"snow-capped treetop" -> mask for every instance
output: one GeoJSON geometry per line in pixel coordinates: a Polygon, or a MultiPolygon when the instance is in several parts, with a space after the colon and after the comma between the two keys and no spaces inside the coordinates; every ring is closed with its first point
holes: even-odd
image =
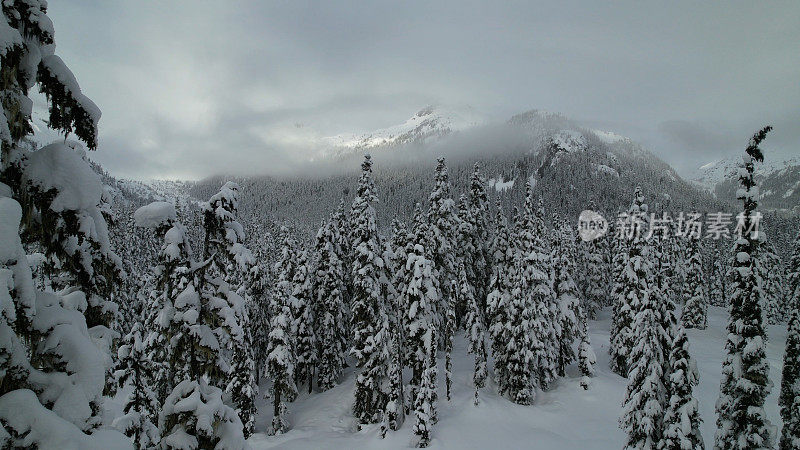
{"type": "Polygon", "coordinates": [[[157,201],[141,207],[134,212],[134,219],[136,226],[148,228],[157,228],[172,222],[176,220],[176,214],[174,205],[170,202],[157,201]]]}
{"type": "Polygon", "coordinates": [[[28,156],[23,179],[44,192],[54,189],[58,192],[50,204],[50,209],[56,212],[61,212],[65,210],[73,210],[88,209],[99,205],[103,191],[102,183],[99,176],[78,153],[63,143],[53,143],[33,152],[28,156]]]}

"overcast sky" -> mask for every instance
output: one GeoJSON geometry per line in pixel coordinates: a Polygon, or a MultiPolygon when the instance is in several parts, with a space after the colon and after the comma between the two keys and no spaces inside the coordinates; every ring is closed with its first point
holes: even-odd
{"type": "Polygon", "coordinates": [[[57,51],[77,76],[83,90],[103,110],[97,159],[116,176],[143,178],[164,177],[197,178],[220,172],[277,173],[293,169],[314,150],[308,146],[316,137],[348,132],[364,132],[400,123],[427,104],[468,105],[499,120],[530,109],[544,109],[640,140],[683,173],[715,158],[741,152],[750,134],[768,122],[776,127],[764,148],[782,158],[800,151],[800,2],[662,2],[615,2],[600,7],[598,2],[483,2],[457,1],[349,2],[127,1],[51,0],[48,12],[56,27],[57,51]]]}

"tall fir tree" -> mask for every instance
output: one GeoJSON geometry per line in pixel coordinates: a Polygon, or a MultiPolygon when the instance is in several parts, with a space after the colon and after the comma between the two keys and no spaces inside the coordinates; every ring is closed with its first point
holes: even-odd
{"type": "Polygon", "coordinates": [[[315,327],[317,337],[318,385],[320,389],[325,390],[332,388],[336,385],[344,367],[347,348],[347,332],[344,312],[345,306],[344,266],[337,253],[335,221],[331,219],[320,228],[316,237],[315,262],[315,276],[313,280],[313,300],[315,327]]]}
{"type": "Polygon", "coordinates": [[[698,401],[693,395],[694,388],[698,383],[699,376],[695,363],[689,353],[689,342],[684,329],[679,325],[675,333],[675,338],[671,345],[671,349],[669,357],[669,375],[666,381],[669,398],[668,405],[663,417],[664,427],[663,436],[657,448],[665,450],[682,450],[686,449],[701,450],[705,448],[699,428],[702,422],[699,416],[698,401]]]}
{"type": "Polygon", "coordinates": [[[469,281],[466,273],[466,269],[462,263],[459,267],[460,295],[466,305],[466,318],[465,320],[466,332],[469,344],[468,348],[469,353],[473,354],[475,359],[473,372],[474,400],[476,406],[479,402],[479,389],[484,388],[488,374],[487,363],[486,333],[484,323],[483,312],[477,299],[473,288],[469,281]]]}
{"type": "Polygon", "coordinates": [[[768,238],[762,231],[762,241],[759,250],[758,264],[763,282],[763,291],[764,295],[763,304],[763,308],[765,320],[770,324],[776,324],[784,321],[784,312],[786,308],[786,286],[784,274],[784,268],[781,260],[777,253],[773,243],[768,238]]]}
{"type": "Polygon", "coordinates": [[[115,378],[120,388],[130,385],[130,392],[127,396],[123,405],[123,415],[115,419],[113,425],[129,436],[137,449],[148,449],[157,446],[161,438],[156,424],[160,407],[160,403],[154,390],[155,384],[155,367],[152,361],[148,357],[145,345],[146,333],[141,319],[134,323],[131,329],[123,339],[118,351],[118,358],[115,374],[115,378]]]}
{"type": "Polygon", "coordinates": [[[237,219],[239,188],[237,183],[228,181],[203,206],[205,235],[204,256],[207,264],[202,269],[201,300],[216,309],[220,305],[218,316],[231,325],[224,332],[216,335],[223,347],[219,350],[221,360],[228,358],[226,373],[219,378],[212,374],[211,383],[224,387],[242,423],[244,438],[249,437],[254,431],[256,410],[255,401],[258,391],[255,379],[255,366],[252,343],[249,339],[250,334],[246,331],[249,327],[249,303],[252,299],[242,297],[247,291],[246,283],[250,269],[255,265],[255,259],[251,251],[244,245],[245,237],[244,228],[237,219]]]}
{"type": "MultiPolygon", "coordinates": [[[[0,321],[0,332],[4,336],[0,345],[0,404],[25,396],[31,413],[51,414],[71,432],[75,428],[88,431],[101,425],[101,397],[116,388],[111,373],[115,341],[119,338],[117,293],[122,275],[122,260],[114,253],[110,240],[101,179],[91,168],[80,143],[65,140],[72,133],[91,150],[96,150],[101,111],[81,90],[77,80],[62,59],[57,55],[53,24],[47,13],[47,1],[32,0],[25,2],[7,2],[2,5],[3,23],[0,92],[0,213],[5,225],[1,237],[0,271],[4,274],[0,289],[4,313],[0,321]],[[31,92],[34,88],[45,95],[48,127],[65,136],[64,142],[56,142],[38,149],[29,141],[34,135],[31,92]],[[38,247],[45,256],[50,270],[47,283],[53,289],[36,289],[21,245],[38,247]],[[84,370],[73,370],[76,363],[67,346],[88,344],[80,356],[91,359],[97,351],[102,353],[92,369],[105,372],[98,378],[84,370]],[[83,296],[86,306],[79,309],[62,302],[62,295],[83,296]],[[72,394],[75,403],[68,408],[59,408],[67,391],[72,394]],[[56,379],[78,388],[65,390],[54,383],[56,379]],[[38,374],[48,374],[45,380],[38,374]]],[[[16,412],[6,409],[0,418],[4,432],[0,445],[12,447],[26,438],[26,447],[40,444],[36,435],[43,425],[23,420],[10,425],[5,419],[16,412]],[[16,426],[31,426],[23,431],[16,426]]]]}
{"type": "MultiPolygon", "coordinates": [[[[440,295],[433,307],[435,323],[438,329],[444,330],[446,326],[446,317],[448,305],[450,301],[452,281],[456,279],[456,270],[454,246],[458,223],[456,207],[455,203],[451,196],[451,189],[447,167],[444,158],[438,158],[435,174],[435,185],[429,197],[429,207],[427,215],[428,229],[427,239],[424,245],[437,272],[440,295]]],[[[437,333],[440,342],[437,344],[443,351],[446,344],[446,333],[437,333]]]]}
{"type": "Polygon", "coordinates": [[[638,282],[636,273],[629,270],[631,255],[641,255],[641,248],[633,248],[633,236],[641,232],[639,222],[642,215],[646,214],[647,210],[641,190],[637,188],[634,195],[633,203],[627,212],[620,216],[621,223],[617,224],[615,237],[617,250],[613,264],[614,286],[612,291],[613,311],[609,350],[610,356],[610,369],[619,375],[627,378],[631,361],[630,356],[636,340],[634,333],[634,325],[636,312],[632,304],[632,293],[638,282]]]}
{"type": "Polygon", "coordinates": [[[403,321],[405,330],[407,353],[407,363],[412,371],[408,395],[412,402],[415,401],[417,393],[421,386],[423,373],[428,365],[428,359],[435,357],[436,342],[425,341],[432,335],[429,331],[436,328],[435,306],[439,300],[440,291],[438,286],[439,280],[438,273],[432,261],[428,258],[424,246],[429,228],[426,222],[421,221],[419,215],[415,221],[414,236],[410,239],[402,284],[403,321]]]}
{"type": "Polygon", "coordinates": [[[352,353],[357,359],[361,371],[357,376],[355,390],[354,414],[361,424],[376,423],[380,421],[387,402],[387,382],[390,354],[389,348],[390,342],[389,318],[385,310],[385,290],[384,285],[387,281],[386,267],[382,257],[382,248],[378,234],[374,204],[377,200],[374,183],[372,179],[372,161],[370,156],[366,155],[363,163],[357,194],[353,202],[351,215],[352,223],[351,231],[353,292],[351,322],[353,344],[352,353]]]}
{"type": "Polygon", "coordinates": [[[275,265],[277,276],[274,293],[270,298],[269,310],[270,314],[270,332],[268,337],[266,374],[272,379],[273,385],[271,391],[273,403],[273,419],[269,434],[281,434],[287,431],[289,426],[286,416],[287,412],[286,401],[292,401],[297,395],[297,388],[295,382],[295,374],[296,360],[292,335],[292,314],[290,305],[293,297],[294,264],[296,260],[295,244],[288,231],[284,226],[281,231],[283,241],[279,258],[275,265]]]}
{"type": "Polygon", "coordinates": [[[690,328],[705,329],[707,325],[707,319],[708,301],[704,287],[705,283],[704,271],[699,246],[699,238],[694,237],[688,239],[686,271],[686,278],[684,294],[684,305],[682,313],[682,323],[685,328],[690,328]]]}
{"type": "Polygon", "coordinates": [[[486,183],[480,172],[479,165],[476,161],[470,180],[468,202],[472,248],[473,253],[470,259],[471,265],[467,267],[468,278],[475,291],[481,311],[486,311],[486,300],[488,293],[488,288],[492,272],[492,254],[490,234],[491,219],[489,209],[489,202],[486,190],[486,183]]]}
{"type": "MultiPolygon", "coordinates": [[[[666,333],[663,329],[661,313],[663,294],[659,292],[658,267],[653,267],[658,257],[647,243],[642,234],[635,234],[635,229],[633,237],[628,247],[624,280],[622,291],[635,315],[632,330],[636,340],[628,355],[631,362],[628,378],[628,384],[620,424],[627,435],[626,449],[655,448],[661,439],[663,431],[662,417],[666,408],[667,395],[664,370],[665,364],[663,341],[666,333]]],[[[648,212],[641,190],[636,188],[631,215],[648,212]]],[[[628,225],[636,226],[634,221],[628,225]]]]}
{"type": "MultiPolygon", "coordinates": [[[[606,303],[607,291],[605,287],[608,283],[606,279],[608,271],[608,267],[604,264],[603,247],[609,238],[604,236],[581,244],[584,251],[584,266],[585,274],[583,278],[583,289],[584,311],[589,319],[596,319],[597,311],[606,303]]],[[[590,202],[589,210],[595,211],[594,202],[590,202]]]]}
{"type": "Polygon", "coordinates": [[[800,447],[800,232],[794,242],[793,252],[789,264],[787,277],[789,293],[788,304],[788,315],[789,319],[782,373],[781,390],[779,400],[780,412],[783,424],[779,446],[781,450],[795,449],[800,447]]]}
{"type": "Polygon", "coordinates": [[[769,391],[769,365],[766,355],[766,337],[762,309],[762,282],[755,264],[759,249],[760,237],[754,225],[754,216],[757,207],[758,189],[755,177],[755,163],[763,161],[763,154],[759,146],[772,127],[765,127],[754,135],[746,149],[739,175],[740,188],[736,195],[743,203],[743,211],[740,216],[742,228],[741,236],[736,240],[734,251],[735,257],[730,275],[732,292],[729,301],[729,319],[727,327],[728,335],[725,346],[726,356],[723,362],[720,395],[716,405],[717,415],[717,432],[715,438],[715,449],[772,448],[771,426],[764,411],[764,402],[769,391]]]}
{"type": "Polygon", "coordinates": [[[506,326],[512,320],[507,316],[508,310],[507,305],[511,298],[514,280],[512,274],[514,269],[513,250],[511,246],[511,236],[506,217],[498,200],[496,211],[492,262],[493,272],[490,282],[486,304],[488,331],[491,341],[491,347],[494,360],[494,375],[501,394],[508,389],[509,368],[506,362],[506,348],[510,339],[506,326]]]}
{"type": "Polygon", "coordinates": [[[573,232],[567,223],[554,216],[553,262],[553,286],[558,305],[556,319],[558,349],[557,368],[557,375],[563,377],[567,366],[576,361],[576,355],[573,348],[574,341],[580,337],[580,329],[584,314],[582,310],[577,286],[572,277],[575,268],[573,232]]]}
{"type": "Polygon", "coordinates": [[[294,276],[292,282],[293,289],[290,307],[292,314],[292,334],[295,347],[296,365],[295,369],[296,385],[300,386],[303,382],[307,383],[308,392],[312,393],[314,369],[316,365],[316,338],[314,328],[313,306],[312,302],[313,296],[312,276],[308,252],[299,248],[296,254],[296,261],[294,276]]]}
{"type": "Polygon", "coordinates": [[[174,205],[164,202],[156,202],[139,209],[134,213],[134,221],[137,226],[152,228],[157,236],[161,236],[162,242],[153,271],[152,281],[144,286],[147,291],[147,314],[145,318],[145,350],[154,367],[153,379],[158,403],[160,406],[177,383],[188,376],[188,365],[181,363],[181,353],[187,349],[186,336],[189,331],[188,324],[180,320],[175,320],[174,312],[176,299],[193,281],[192,270],[192,252],[186,228],[177,219],[174,205]]]}
{"type": "Polygon", "coordinates": [[[431,343],[432,353],[430,357],[425,359],[424,368],[421,379],[421,383],[415,397],[414,403],[415,419],[413,430],[418,448],[424,448],[428,446],[430,442],[433,426],[436,422],[436,376],[435,351],[436,333],[433,328],[429,328],[426,332],[425,340],[431,343]]]}

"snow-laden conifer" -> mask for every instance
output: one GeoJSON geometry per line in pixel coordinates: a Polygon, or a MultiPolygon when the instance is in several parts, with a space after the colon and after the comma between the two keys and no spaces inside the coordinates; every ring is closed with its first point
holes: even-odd
{"type": "Polygon", "coordinates": [[[705,329],[707,324],[707,318],[708,302],[704,288],[705,282],[704,271],[699,246],[699,238],[689,238],[688,241],[686,271],[686,279],[684,293],[684,305],[681,318],[684,328],[692,328],[705,329]]]}
{"type": "MultiPolygon", "coordinates": [[[[622,292],[634,314],[634,320],[631,332],[635,339],[629,354],[630,368],[628,375],[628,384],[620,424],[627,435],[625,448],[632,449],[655,448],[660,440],[663,432],[663,415],[666,409],[667,393],[664,369],[666,365],[663,343],[666,334],[662,328],[662,307],[663,295],[659,289],[657,269],[654,265],[657,258],[653,250],[644,239],[644,235],[635,236],[629,243],[623,280],[622,292]]],[[[647,208],[640,189],[636,188],[632,212],[646,212],[647,208]]]]}
{"type": "Polygon", "coordinates": [[[720,395],[716,405],[717,415],[717,432],[715,438],[715,449],[734,449],[771,448],[773,444],[771,427],[764,410],[764,403],[769,391],[769,365],[766,355],[766,337],[762,308],[762,282],[755,263],[759,251],[760,237],[757,231],[752,227],[757,206],[758,190],[754,174],[756,162],[762,162],[764,158],[759,146],[772,127],[766,127],[754,135],[746,149],[739,175],[740,188],[736,197],[743,201],[742,223],[742,234],[736,241],[734,252],[735,256],[730,274],[731,284],[731,295],[728,302],[730,315],[727,327],[728,336],[725,345],[726,356],[723,362],[720,395]]]}
{"type": "Polygon", "coordinates": [[[694,361],[689,354],[689,342],[684,329],[679,325],[676,330],[669,357],[669,371],[667,380],[668,404],[663,418],[664,428],[662,439],[658,448],[665,450],[700,450],[704,449],[704,443],[699,428],[702,422],[699,416],[698,402],[693,393],[694,388],[698,383],[698,372],[694,361]]]}
{"type": "Polygon", "coordinates": [[[317,382],[320,389],[325,390],[329,389],[336,385],[344,367],[347,348],[347,332],[344,312],[345,308],[344,266],[337,253],[336,232],[335,228],[336,224],[333,220],[329,220],[319,230],[316,237],[315,256],[316,254],[315,273],[313,280],[313,303],[318,356],[317,357],[317,382]]]}
{"type": "MultiPolygon", "coordinates": [[[[448,305],[450,301],[452,282],[456,277],[455,249],[454,248],[458,222],[456,206],[451,194],[451,189],[447,167],[444,158],[438,158],[435,174],[435,185],[429,197],[429,208],[427,214],[428,231],[424,245],[431,261],[437,269],[439,297],[433,305],[435,323],[438,329],[444,330],[446,326],[446,317],[448,305]]],[[[438,347],[444,349],[446,338],[446,333],[437,333],[439,340],[438,347]]]]}
{"type": "Polygon", "coordinates": [[[143,449],[153,448],[160,442],[160,436],[157,424],[160,403],[154,390],[155,384],[155,367],[153,361],[149,359],[145,345],[146,332],[141,321],[136,321],[131,329],[124,337],[118,351],[118,358],[115,373],[115,378],[120,388],[130,385],[130,391],[123,404],[123,415],[115,419],[113,425],[130,437],[136,448],[143,449]]]}
{"type": "Polygon", "coordinates": [[[780,412],[783,424],[779,446],[781,450],[795,449],[800,447],[800,232],[794,241],[793,252],[789,264],[787,277],[789,292],[788,305],[788,331],[783,363],[781,389],[779,400],[780,412]]]}
{"type": "Polygon", "coordinates": [[[282,228],[283,241],[279,258],[275,265],[277,276],[274,292],[270,299],[269,311],[270,315],[270,330],[268,340],[266,374],[272,379],[273,385],[271,391],[273,406],[273,416],[270,434],[281,434],[287,431],[289,427],[286,417],[287,409],[285,403],[294,399],[297,395],[297,388],[295,384],[295,372],[296,360],[292,335],[292,314],[290,306],[293,300],[293,286],[292,281],[294,277],[295,245],[286,228],[282,228]]]}
{"type": "Polygon", "coordinates": [[[376,423],[381,420],[387,401],[388,375],[390,352],[389,318],[385,310],[385,285],[388,281],[380,240],[378,236],[374,204],[377,200],[372,175],[372,161],[370,156],[366,154],[362,167],[362,171],[356,196],[353,202],[351,216],[351,231],[353,294],[351,309],[351,324],[353,345],[352,352],[361,370],[356,379],[355,393],[354,414],[361,424],[376,423]]]}

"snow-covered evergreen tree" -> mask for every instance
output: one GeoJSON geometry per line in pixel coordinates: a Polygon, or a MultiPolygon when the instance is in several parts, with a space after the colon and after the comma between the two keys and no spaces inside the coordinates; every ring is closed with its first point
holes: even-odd
{"type": "Polygon", "coordinates": [[[293,288],[290,306],[293,321],[292,332],[296,364],[295,370],[296,384],[300,385],[304,382],[308,382],[308,393],[312,392],[313,375],[316,362],[316,338],[314,328],[312,275],[307,250],[298,250],[295,255],[296,261],[294,275],[292,282],[293,288]]]}
{"type": "Polygon", "coordinates": [[[273,404],[273,419],[270,434],[281,434],[288,430],[289,425],[285,417],[287,412],[285,402],[293,400],[297,395],[297,388],[295,382],[295,370],[296,360],[292,335],[292,314],[290,306],[293,301],[293,283],[296,254],[295,244],[287,229],[283,227],[282,234],[283,241],[279,258],[275,265],[277,276],[275,288],[270,300],[269,310],[270,314],[270,330],[267,351],[267,363],[266,372],[273,382],[271,393],[273,404]]]}
{"type": "Polygon", "coordinates": [[[492,262],[492,255],[490,234],[491,222],[488,197],[486,191],[486,183],[480,172],[479,164],[476,162],[470,179],[469,198],[470,217],[472,221],[474,255],[471,259],[472,267],[467,269],[470,276],[470,282],[475,289],[475,293],[482,311],[486,310],[485,300],[488,293],[488,287],[492,272],[491,266],[492,262]]]}
{"type": "Polygon", "coordinates": [[[148,449],[157,446],[160,440],[159,431],[156,424],[160,407],[160,403],[154,390],[155,373],[153,361],[149,359],[145,345],[146,334],[142,322],[137,320],[123,339],[118,351],[118,357],[115,376],[119,389],[129,384],[131,389],[123,405],[124,414],[114,420],[114,427],[121,430],[130,437],[136,448],[141,449],[148,449]]]}
{"type": "Polygon", "coordinates": [[[235,411],[224,403],[222,390],[207,383],[204,377],[200,377],[196,380],[184,380],[175,387],[164,403],[159,420],[159,429],[164,430],[160,448],[167,449],[209,449],[213,448],[244,449],[246,445],[242,431],[243,426],[235,411]]]}
{"type": "MultiPolygon", "coordinates": [[[[429,197],[429,209],[427,214],[428,232],[424,246],[437,272],[438,280],[439,297],[433,305],[435,324],[437,328],[443,330],[446,326],[446,314],[451,295],[452,282],[457,278],[454,247],[458,223],[455,201],[451,197],[448,171],[444,158],[438,158],[435,176],[435,186],[429,197]]],[[[446,338],[446,333],[438,333],[440,349],[444,349],[446,338]]]]}
{"type": "Polygon", "coordinates": [[[389,281],[382,255],[382,247],[378,236],[375,212],[373,205],[377,200],[372,175],[372,161],[370,156],[366,155],[364,160],[356,198],[353,202],[351,215],[352,223],[351,231],[353,292],[351,322],[353,344],[352,353],[357,359],[361,371],[356,380],[354,414],[362,424],[375,423],[380,421],[387,402],[386,397],[388,370],[390,356],[389,319],[385,310],[385,293],[384,284],[389,281]]]}
{"type": "Polygon", "coordinates": [[[582,376],[580,383],[584,389],[588,389],[590,385],[590,378],[594,377],[595,373],[595,367],[597,360],[596,355],[592,347],[588,332],[586,318],[583,318],[581,336],[578,348],[578,364],[580,372],[582,376]]]}
{"type": "MultiPolygon", "coordinates": [[[[653,252],[642,236],[635,236],[629,243],[626,263],[624,281],[621,291],[635,315],[632,330],[635,341],[628,355],[631,364],[628,376],[628,383],[620,425],[627,435],[626,449],[642,449],[655,448],[661,438],[663,431],[663,415],[666,409],[667,395],[664,370],[666,364],[664,354],[663,341],[666,334],[662,327],[662,307],[663,295],[660,291],[653,252]]],[[[640,188],[636,189],[632,211],[646,212],[646,208],[640,188]]]]}
{"type": "Polygon", "coordinates": [[[704,443],[699,428],[702,421],[699,416],[698,402],[693,395],[693,389],[698,383],[698,372],[695,364],[689,353],[689,343],[684,328],[679,325],[676,330],[669,357],[669,375],[666,381],[669,400],[663,419],[664,427],[663,436],[658,448],[665,450],[682,450],[686,449],[699,450],[704,449],[704,443]]]}
{"type": "Polygon", "coordinates": [[[118,287],[122,272],[122,263],[111,247],[103,202],[103,187],[100,177],[90,167],[81,144],[74,142],[57,142],[36,150],[29,140],[33,135],[31,90],[35,88],[46,96],[48,126],[65,136],[72,133],[92,150],[96,148],[100,110],[81,90],[75,77],[55,51],[54,29],[45,1],[32,0],[25,2],[7,2],[2,5],[3,29],[0,38],[2,79],[0,85],[0,222],[2,226],[0,238],[0,295],[3,313],[0,322],[0,419],[2,426],[0,446],[6,447],[47,445],[45,438],[51,431],[47,426],[62,426],[65,433],[62,443],[77,447],[92,445],[94,438],[81,434],[78,429],[88,431],[101,425],[101,394],[115,387],[111,374],[114,340],[119,337],[116,322],[119,312],[113,294],[118,287]],[[49,263],[47,284],[60,294],[45,293],[35,287],[22,244],[39,248],[49,263]],[[23,412],[8,402],[26,401],[23,412]]]}
{"type": "MultiPolygon", "coordinates": [[[[436,387],[436,372],[435,357],[433,354],[428,358],[426,358],[419,388],[416,393],[414,404],[415,420],[413,431],[416,437],[416,446],[423,449],[429,445],[433,427],[436,422],[436,402],[437,398],[436,387]]],[[[426,331],[426,335],[422,338],[430,343],[429,347],[435,347],[436,338],[436,334],[435,330],[431,328],[426,331]]]]}
{"type": "Polygon", "coordinates": [[[408,395],[412,402],[416,400],[417,392],[421,387],[423,373],[429,365],[429,359],[435,358],[436,342],[426,341],[433,335],[431,330],[436,328],[435,306],[439,300],[439,277],[433,263],[426,255],[424,244],[429,228],[425,222],[420,222],[419,217],[415,222],[416,227],[407,252],[407,258],[404,268],[403,290],[401,303],[403,307],[403,321],[406,339],[407,363],[412,371],[408,395]]]}
{"type": "Polygon", "coordinates": [[[557,375],[564,377],[566,366],[574,362],[576,358],[572,343],[580,336],[580,327],[583,320],[583,314],[577,286],[572,277],[575,268],[573,244],[573,232],[567,223],[554,216],[555,236],[553,243],[553,286],[558,305],[556,319],[558,350],[557,367],[557,375]]]}
{"type": "Polygon", "coordinates": [[[554,262],[550,244],[544,222],[544,202],[540,196],[535,209],[533,205],[532,193],[529,189],[526,197],[525,216],[528,223],[524,228],[529,231],[527,237],[519,242],[531,241],[526,246],[530,250],[525,256],[523,276],[523,287],[525,294],[531,297],[533,339],[536,370],[535,378],[540,388],[545,389],[558,377],[558,363],[560,351],[558,336],[560,331],[558,318],[560,314],[560,305],[554,289],[551,274],[554,262]]]}
{"type": "MultiPolygon", "coordinates": [[[[585,274],[583,278],[583,288],[584,310],[589,319],[595,319],[598,309],[605,305],[607,301],[608,291],[606,287],[608,283],[607,279],[608,269],[604,260],[604,251],[603,247],[609,238],[605,236],[585,242],[581,244],[584,253],[584,262],[585,274]]],[[[595,206],[591,201],[589,209],[595,211],[595,206]]]]}
{"type": "Polygon", "coordinates": [[[445,333],[444,341],[445,363],[445,372],[446,400],[451,401],[452,380],[452,354],[457,324],[456,317],[456,304],[460,294],[457,281],[451,282],[450,297],[446,308],[444,334],[445,333]]]}
{"type": "Polygon", "coordinates": [[[512,271],[514,270],[513,251],[511,247],[511,236],[507,220],[498,201],[496,213],[494,236],[492,247],[493,251],[492,260],[493,272],[490,282],[486,305],[488,331],[491,341],[492,354],[494,358],[494,373],[500,392],[507,390],[508,368],[504,361],[505,349],[509,340],[506,324],[511,322],[507,314],[508,310],[506,305],[510,300],[512,294],[513,284],[512,271]]]}
{"type": "Polygon", "coordinates": [[[763,291],[764,295],[763,304],[763,308],[765,320],[770,324],[776,324],[784,320],[784,311],[786,308],[786,289],[783,265],[778,255],[772,242],[767,239],[766,235],[762,232],[762,240],[758,255],[758,264],[763,282],[763,291]]]}
{"type": "Polygon", "coordinates": [[[214,351],[217,355],[207,354],[198,359],[208,358],[209,367],[214,369],[206,373],[212,386],[224,388],[244,427],[243,432],[245,438],[254,432],[255,400],[258,390],[255,380],[255,364],[249,334],[244,331],[249,327],[248,306],[239,292],[243,294],[248,290],[244,284],[250,269],[256,262],[251,250],[244,246],[245,235],[243,226],[237,220],[239,185],[228,180],[206,203],[201,205],[204,217],[204,262],[199,269],[198,286],[199,301],[197,311],[201,316],[208,312],[207,322],[217,342],[206,347],[203,352],[214,351]]]}
{"type": "Polygon", "coordinates": [[[688,241],[686,271],[686,282],[684,291],[685,301],[682,313],[682,323],[685,328],[692,328],[705,329],[707,324],[707,316],[708,302],[704,287],[705,283],[703,266],[699,246],[699,238],[689,238],[688,241]]]}
{"type": "Polygon", "coordinates": [[[167,202],[154,202],[135,210],[134,221],[137,226],[154,230],[156,235],[161,237],[162,242],[153,271],[152,281],[144,286],[147,290],[147,314],[145,320],[146,337],[145,345],[148,358],[154,366],[154,377],[155,391],[160,406],[176,384],[189,375],[189,365],[182,362],[182,352],[186,350],[185,337],[190,331],[189,324],[182,320],[183,315],[176,315],[176,300],[193,282],[192,269],[192,251],[185,227],[178,221],[174,205],[167,202]]]}
{"type": "Polygon", "coordinates": [[[765,415],[764,402],[771,386],[768,379],[769,365],[766,355],[766,335],[762,313],[761,282],[755,263],[758,253],[760,237],[755,229],[750,229],[753,225],[753,216],[757,207],[758,189],[754,175],[755,163],[763,161],[763,154],[758,146],[772,127],[766,127],[754,135],[747,147],[739,174],[740,188],[736,195],[743,203],[742,223],[743,227],[742,234],[736,241],[734,251],[735,257],[731,271],[731,286],[732,292],[729,302],[730,318],[727,326],[728,336],[725,346],[727,355],[723,363],[720,397],[717,402],[717,432],[715,438],[715,449],[772,448],[771,426],[765,415]]]}
{"type": "MultiPolygon", "coordinates": [[[[632,304],[635,298],[639,296],[637,292],[639,281],[637,273],[633,270],[631,259],[634,255],[638,256],[642,253],[641,244],[634,246],[633,239],[628,239],[628,227],[636,227],[642,215],[647,214],[647,209],[641,189],[637,188],[634,194],[633,202],[627,213],[626,222],[618,225],[617,236],[617,250],[613,264],[614,286],[612,293],[613,309],[610,350],[610,369],[623,377],[627,377],[632,360],[630,356],[637,338],[634,333],[636,311],[632,304]]],[[[632,235],[636,235],[636,228],[629,229],[632,235]]]]}
{"type": "Polygon", "coordinates": [[[794,449],[800,447],[800,232],[794,242],[793,253],[790,260],[787,277],[789,292],[789,298],[787,303],[789,320],[782,372],[781,390],[779,399],[780,411],[783,424],[779,446],[781,450],[794,449]]]}
{"type": "Polygon", "coordinates": [[[473,288],[469,281],[466,273],[466,269],[462,263],[459,267],[460,295],[466,305],[466,315],[465,322],[466,332],[469,344],[468,349],[469,353],[473,354],[475,359],[473,374],[473,382],[475,390],[474,399],[474,404],[478,405],[479,399],[478,394],[480,389],[485,387],[486,379],[488,375],[485,321],[483,317],[483,312],[477,299],[473,288]]]}
{"type": "Polygon", "coordinates": [[[345,309],[345,302],[344,269],[343,264],[337,253],[336,223],[331,219],[320,228],[317,234],[315,253],[316,257],[315,270],[315,276],[313,280],[313,302],[318,354],[317,358],[318,364],[318,386],[323,390],[329,389],[336,385],[344,367],[347,348],[347,331],[344,313],[345,309]]]}
{"type": "MultiPolygon", "coordinates": [[[[501,209],[498,207],[498,219],[495,240],[495,266],[490,286],[491,290],[487,302],[487,308],[491,317],[489,330],[492,337],[494,361],[499,393],[519,404],[529,404],[533,401],[535,393],[533,384],[534,352],[531,300],[523,291],[520,275],[522,268],[522,253],[514,243],[519,238],[511,233],[501,209]]],[[[516,224],[515,229],[522,228],[516,224]]]]}

